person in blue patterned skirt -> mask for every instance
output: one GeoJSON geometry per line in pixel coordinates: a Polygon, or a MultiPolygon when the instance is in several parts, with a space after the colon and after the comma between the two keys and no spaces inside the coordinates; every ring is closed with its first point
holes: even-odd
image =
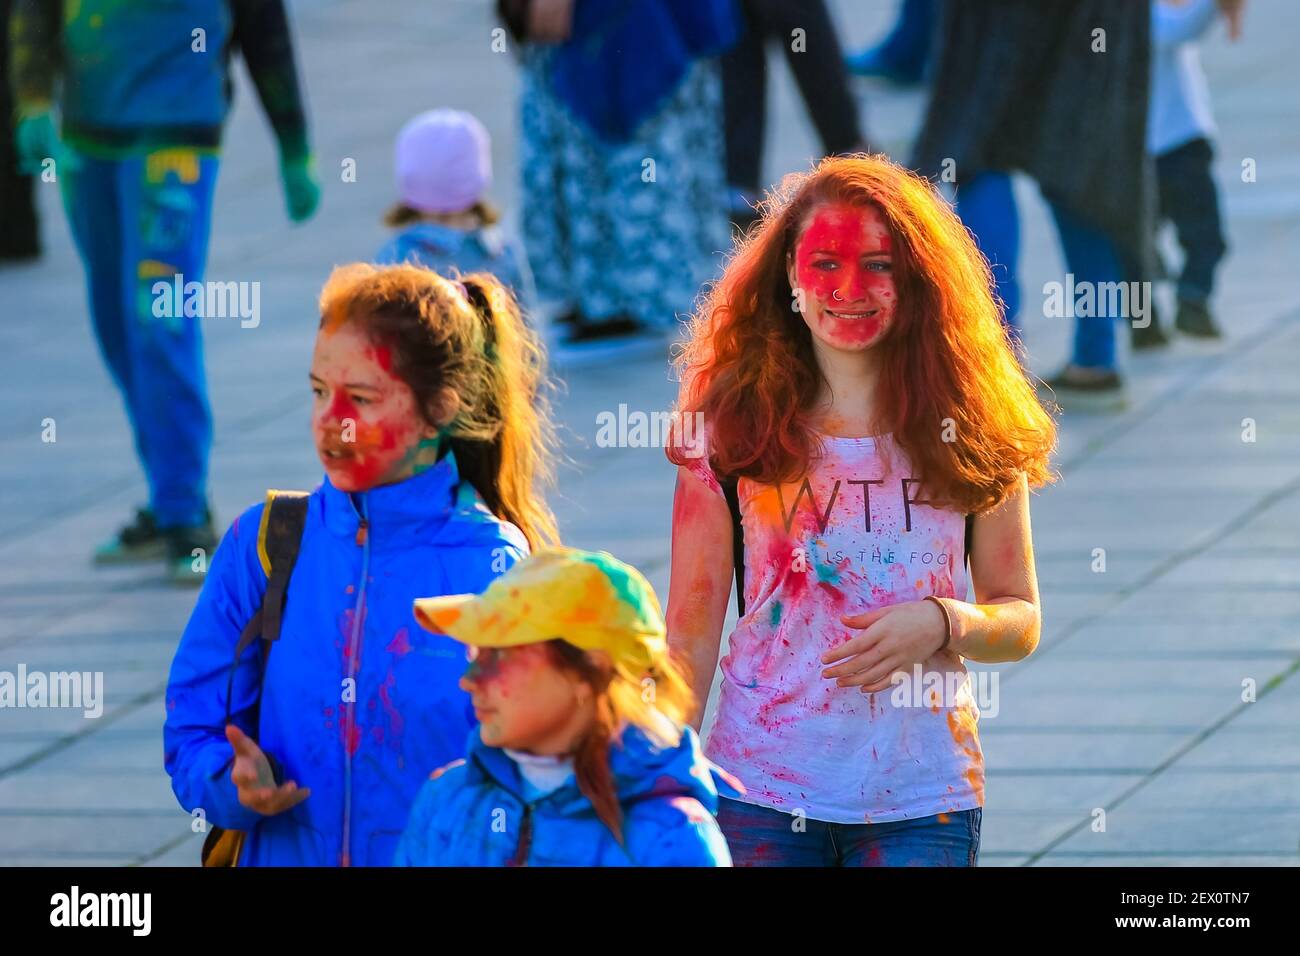
{"type": "Polygon", "coordinates": [[[699,287],[715,270],[715,256],[728,248],[721,87],[717,56],[737,40],[738,22],[733,0],[532,0],[527,4],[500,3],[500,10],[522,50],[521,151],[524,238],[540,297],[559,333],[552,354],[562,362],[580,357],[607,358],[662,345],[664,337],[676,330],[677,316],[688,314],[699,287]]]}

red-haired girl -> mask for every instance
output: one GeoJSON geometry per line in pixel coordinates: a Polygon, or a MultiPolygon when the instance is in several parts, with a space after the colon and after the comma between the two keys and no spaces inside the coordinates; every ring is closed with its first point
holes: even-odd
{"type": "Polygon", "coordinates": [[[725,798],[718,816],[737,865],[974,865],[977,859],[984,776],[974,696],[963,661],[1000,662],[1022,659],[1038,644],[1040,616],[1028,513],[1029,488],[1047,483],[1055,433],[1001,327],[987,265],[958,219],[926,181],[879,156],[827,158],[807,174],[787,178],[702,305],[682,356],[681,411],[703,414],[703,438],[669,449],[679,469],[675,496],[668,633],[675,652],[690,667],[697,700],[706,700],[718,658],[733,568],[743,609],[721,664],[723,681],[705,754],[746,785],[745,802],[725,798]],[[967,602],[966,544],[976,600],[967,602]]]}

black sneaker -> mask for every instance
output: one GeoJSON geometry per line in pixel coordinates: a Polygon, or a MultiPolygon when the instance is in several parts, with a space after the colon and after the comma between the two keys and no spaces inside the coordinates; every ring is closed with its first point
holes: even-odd
{"type": "Polygon", "coordinates": [[[1066,366],[1056,375],[1040,384],[1039,389],[1064,410],[1113,411],[1122,410],[1127,404],[1125,388],[1119,373],[1113,369],[1100,370],[1084,368],[1071,364],[1066,366]]]}
{"type": "Polygon", "coordinates": [[[162,532],[166,543],[166,573],[169,580],[176,585],[199,586],[203,583],[207,569],[218,544],[210,510],[207,522],[201,526],[168,528],[162,532]]]}
{"type": "Polygon", "coordinates": [[[97,565],[108,565],[156,561],[166,555],[166,541],[161,531],[156,525],[152,511],[148,508],[141,508],[136,511],[134,522],[120,529],[113,537],[96,548],[93,557],[93,563],[97,565]]]}
{"type": "Polygon", "coordinates": [[[1169,345],[1171,340],[1161,325],[1157,317],[1153,311],[1150,323],[1146,327],[1130,326],[1130,343],[1133,350],[1138,351],[1157,349],[1169,345]]]}
{"type": "Polygon", "coordinates": [[[1180,300],[1174,326],[1182,333],[1192,337],[1204,339],[1221,339],[1222,334],[1206,304],[1180,300]]]}

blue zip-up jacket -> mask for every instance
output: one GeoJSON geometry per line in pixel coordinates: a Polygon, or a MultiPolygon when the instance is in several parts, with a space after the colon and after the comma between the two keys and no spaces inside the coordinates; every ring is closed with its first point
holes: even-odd
{"type": "Polygon", "coordinates": [[[212,559],[205,583],[173,661],[166,695],[165,764],[180,804],[189,812],[201,807],[208,823],[249,832],[239,865],[389,865],[417,792],[432,770],[464,755],[466,736],[475,723],[468,696],[456,686],[467,664],[464,645],[424,630],[413,617],[412,602],[416,597],[480,591],[527,552],[526,539],[516,527],[493,516],[471,484],[460,481],[452,452],[434,467],[405,481],[349,496],[325,480],[310,496],[300,553],[288,586],[281,636],[272,649],[263,682],[259,726],[253,727],[262,641],[255,641],[242,656],[235,680],[231,719],[281,765],[284,777],[312,790],[309,798],[285,813],[266,818],[241,806],[229,775],[234,752],[224,736],[227,679],[240,633],[260,605],[267,581],[256,551],[262,504],[249,508],[231,526],[212,559]],[[368,527],[359,537],[361,515],[368,527]]]}
{"type": "Polygon", "coordinates": [[[435,773],[419,793],[394,863],[399,866],[732,866],[729,851],[715,818],[719,794],[738,799],[744,787],[704,757],[695,732],[685,727],[678,746],[659,749],[639,728],[629,725],[610,751],[610,766],[623,811],[624,845],[620,846],[571,777],[559,789],[528,803],[517,765],[504,750],[484,745],[476,728],[470,738],[467,758],[435,773]]]}

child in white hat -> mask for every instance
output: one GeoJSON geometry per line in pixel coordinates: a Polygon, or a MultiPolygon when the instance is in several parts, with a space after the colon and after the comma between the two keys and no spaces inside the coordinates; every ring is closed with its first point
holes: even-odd
{"type": "Polygon", "coordinates": [[[492,179],[490,139],[485,127],[470,113],[449,109],[435,109],[412,118],[399,132],[395,146],[395,172],[400,199],[385,215],[385,224],[399,230],[381,249],[374,260],[381,265],[414,261],[450,279],[472,272],[490,272],[509,288],[526,311],[535,300],[531,273],[521,244],[505,236],[497,226],[501,214],[484,197],[492,179]]]}

